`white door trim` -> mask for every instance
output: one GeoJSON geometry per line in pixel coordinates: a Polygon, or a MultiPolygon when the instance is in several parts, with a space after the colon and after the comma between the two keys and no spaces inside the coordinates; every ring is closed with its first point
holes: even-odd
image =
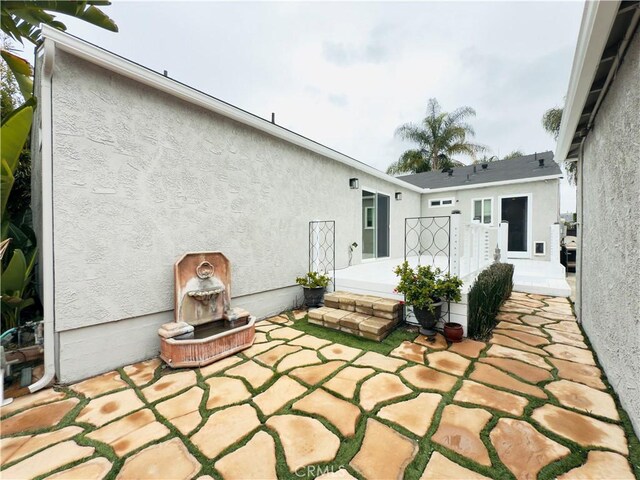
{"type": "Polygon", "coordinates": [[[523,252],[517,252],[507,251],[507,258],[532,258],[532,228],[533,230],[532,211],[532,193],[515,193],[508,195],[500,195],[498,198],[498,217],[502,222],[502,200],[505,198],[512,198],[527,197],[527,250],[523,252]]]}

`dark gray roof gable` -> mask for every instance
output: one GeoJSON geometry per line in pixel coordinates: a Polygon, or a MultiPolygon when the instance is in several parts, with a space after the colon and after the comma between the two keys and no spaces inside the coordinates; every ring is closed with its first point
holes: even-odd
{"type": "Polygon", "coordinates": [[[524,179],[532,179],[554,175],[561,175],[562,173],[558,165],[553,160],[553,152],[547,151],[505,160],[490,162],[485,170],[480,164],[458,167],[454,167],[452,175],[439,171],[433,171],[397,177],[400,179],[419,187],[433,189],[475,185],[524,179]],[[544,160],[544,165],[540,166],[540,159],[544,160]]]}

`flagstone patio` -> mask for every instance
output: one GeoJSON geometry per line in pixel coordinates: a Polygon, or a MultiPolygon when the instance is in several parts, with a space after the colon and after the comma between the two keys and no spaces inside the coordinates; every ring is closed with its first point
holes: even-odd
{"type": "Polygon", "coordinates": [[[627,418],[611,393],[566,299],[514,293],[503,307],[495,334],[487,343],[469,340],[448,346],[440,335],[433,343],[416,334],[413,340],[400,342],[386,355],[335,342],[336,331],[324,338],[306,333],[295,324],[306,320],[300,311],[258,323],[256,343],[248,350],[200,369],[174,371],[152,359],[66,387],[51,389],[17,399],[1,410],[0,464],[3,478],[188,478],[261,479],[278,478],[374,479],[597,478],[634,479],[640,472],[640,449],[627,418]]]}

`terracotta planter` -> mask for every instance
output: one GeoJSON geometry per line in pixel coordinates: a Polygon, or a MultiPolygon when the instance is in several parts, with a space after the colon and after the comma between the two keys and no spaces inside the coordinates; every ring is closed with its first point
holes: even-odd
{"type": "Polygon", "coordinates": [[[463,328],[461,324],[453,322],[449,322],[444,324],[444,335],[447,340],[451,342],[457,343],[462,341],[463,335],[463,328]]]}
{"type": "Polygon", "coordinates": [[[416,318],[421,326],[420,333],[426,336],[432,336],[436,334],[435,327],[441,315],[442,302],[433,303],[434,308],[433,312],[426,308],[423,309],[413,306],[413,311],[416,318]]]}

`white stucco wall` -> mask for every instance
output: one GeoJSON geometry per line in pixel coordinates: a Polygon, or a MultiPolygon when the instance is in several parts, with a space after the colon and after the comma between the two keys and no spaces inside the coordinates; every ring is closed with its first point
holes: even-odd
{"type": "Polygon", "coordinates": [[[579,164],[579,190],[578,209],[582,250],[578,256],[578,309],[581,322],[611,383],[633,423],[636,433],[640,431],[640,293],[640,35],[636,34],[613,83],[598,112],[593,129],[586,138],[583,154],[579,164]]]}
{"type": "MultiPolygon", "coordinates": [[[[153,355],[157,349],[156,326],[170,320],[173,307],[173,263],[187,251],[221,250],[232,263],[232,293],[234,305],[248,307],[260,317],[294,306],[301,291],[293,282],[308,266],[308,221],[313,220],[336,220],[336,268],[347,266],[349,245],[354,241],[361,245],[361,190],[350,190],[348,179],[357,176],[361,185],[391,193],[390,256],[403,256],[404,217],[420,215],[420,195],[170,96],[58,50],[53,78],[53,179],[55,287],[55,327],[59,337],[59,380],[68,382],[153,355]],[[402,201],[392,198],[395,191],[402,191],[402,201]]],[[[360,262],[360,249],[356,249],[354,263],[360,262]]]]}
{"type": "MultiPolygon", "coordinates": [[[[462,215],[461,225],[470,224],[473,216],[472,203],[473,199],[492,198],[492,225],[497,227],[500,221],[500,197],[523,195],[527,194],[531,195],[532,209],[532,231],[530,249],[532,260],[549,260],[550,238],[550,226],[559,221],[559,179],[554,179],[507,185],[489,186],[462,190],[431,193],[422,196],[422,216],[449,215],[454,210],[460,210],[462,215]],[[429,207],[429,200],[442,198],[454,198],[454,206],[429,207]],[[532,255],[535,241],[544,241],[546,245],[545,255],[541,256],[532,255]]],[[[464,244],[464,237],[461,243],[464,244]]]]}

